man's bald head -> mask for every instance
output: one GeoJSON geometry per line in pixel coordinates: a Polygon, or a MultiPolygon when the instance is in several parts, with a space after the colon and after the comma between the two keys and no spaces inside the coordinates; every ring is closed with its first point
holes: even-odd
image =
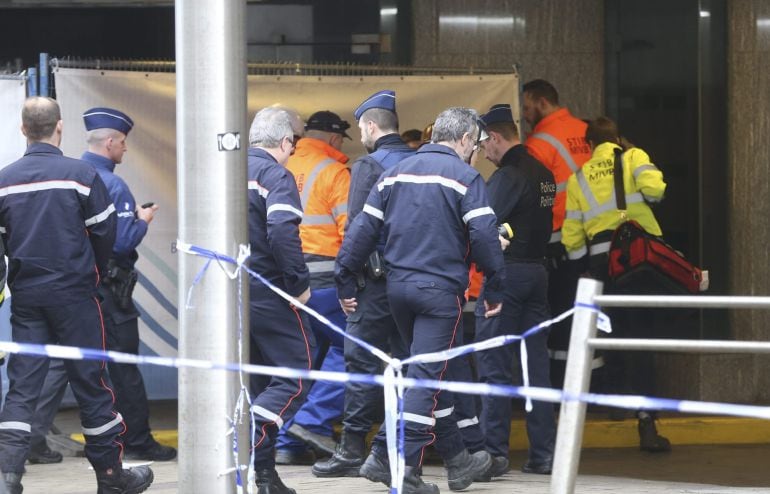
{"type": "Polygon", "coordinates": [[[22,131],[30,142],[50,141],[58,129],[60,132],[61,112],[58,103],[51,98],[38,96],[25,99],[22,111],[22,131]]]}

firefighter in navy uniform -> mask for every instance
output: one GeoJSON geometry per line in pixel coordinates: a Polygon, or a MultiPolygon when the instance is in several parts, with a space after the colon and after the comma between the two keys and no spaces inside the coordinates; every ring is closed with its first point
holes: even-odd
{"type": "MultiPolygon", "coordinates": [[[[310,275],[303,256],[298,227],[304,215],[294,176],[284,167],[294,148],[296,136],[302,135],[302,120],[291,110],[271,106],[257,113],[251,125],[249,136],[248,165],[249,240],[251,249],[250,268],[304,304],[310,299],[310,275]]],[[[308,317],[253,277],[250,281],[250,359],[253,364],[312,370],[312,358],[316,345],[308,317]]],[[[305,400],[312,383],[305,380],[253,375],[251,379],[252,411],[256,420],[254,462],[257,478],[258,494],[294,494],[295,490],[285,487],[275,470],[274,448],[278,431],[297,411],[305,400]]]]}
{"type": "MultiPolygon", "coordinates": [[[[502,252],[494,212],[489,208],[483,177],[467,164],[480,136],[476,111],[464,108],[449,108],[439,115],[434,125],[432,143],[422,146],[413,157],[407,158],[385,172],[372,190],[363,209],[350,226],[337,259],[338,290],[344,310],[349,314],[357,311],[356,276],[377,244],[381,233],[385,232],[385,260],[388,298],[399,332],[410,345],[412,355],[446,350],[455,346],[457,336],[462,333],[462,310],[471,257],[488,276],[486,315],[492,317],[500,312],[502,283],[504,279],[502,252]]],[[[437,493],[436,484],[425,484],[418,474],[425,447],[433,443],[445,462],[450,490],[467,488],[475,478],[486,474],[493,462],[486,451],[469,454],[455,420],[436,420],[452,414],[453,396],[434,390],[411,388],[406,391],[404,405],[406,474],[403,488],[406,493],[437,493]]],[[[384,435],[382,430],[373,443],[371,453],[360,469],[361,475],[372,481],[390,483],[390,477],[384,435]]],[[[420,379],[452,379],[451,367],[445,362],[409,365],[407,376],[420,379]]]]}
{"type": "MultiPolygon", "coordinates": [[[[348,225],[362,210],[374,184],[383,172],[413,154],[414,150],[404,143],[398,132],[395,92],[390,90],[381,90],[368,97],[354,112],[361,134],[361,142],[370,153],[357,159],[353,164],[348,197],[348,225]]],[[[395,357],[402,358],[408,356],[408,351],[399,335],[388,304],[382,255],[385,242],[381,242],[370,256],[371,260],[366,268],[358,272],[357,310],[347,316],[346,332],[367,342],[385,351],[390,350],[395,357]]],[[[345,390],[342,437],[340,444],[332,458],[317,462],[312,469],[313,474],[320,477],[358,476],[359,470],[365,459],[365,439],[374,424],[382,421],[383,393],[380,387],[357,383],[347,383],[345,390]]],[[[383,372],[383,365],[380,359],[358,345],[346,339],[344,345],[346,372],[378,375],[383,372]]]]}
{"type": "MultiPolygon", "coordinates": [[[[52,344],[104,349],[104,330],[97,290],[101,273],[105,272],[115,239],[115,210],[106,188],[92,167],[81,161],[64,157],[60,150],[62,123],[58,104],[50,98],[34,97],[26,100],[22,113],[22,130],[29,143],[24,157],[0,171],[0,230],[9,260],[9,284],[13,292],[11,321],[14,341],[19,343],[52,344]]],[[[80,406],[83,431],[86,439],[85,454],[95,470],[100,493],[136,493],[145,491],[153,481],[152,471],[145,466],[124,471],[121,459],[123,423],[121,415],[116,411],[104,362],[92,360],[66,360],[65,364],[73,392],[80,406]]],[[[13,355],[9,358],[8,371],[10,387],[0,419],[0,465],[7,490],[12,494],[22,493],[21,478],[29,446],[32,417],[49,362],[47,358],[13,355]]]]}
{"type": "MultiPolygon", "coordinates": [[[[488,180],[487,188],[491,206],[494,210],[499,224],[507,226],[512,232],[511,243],[504,252],[506,279],[501,317],[485,319],[481,305],[477,305],[476,339],[480,341],[506,334],[519,334],[549,318],[547,294],[548,276],[546,265],[546,248],[552,231],[552,210],[556,189],[553,173],[530,155],[520,142],[510,106],[506,104],[497,104],[481,117],[489,137],[481,145],[487,158],[499,167],[488,180]]],[[[548,402],[533,401],[533,409],[525,417],[530,446],[528,459],[522,468],[523,472],[546,474],[551,472],[556,431],[553,406],[548,402]]],[[[509,468],[508,456],[512,406],[510,398],[483,396],[481,424],[486,437],[486,448],[494,457],[491,477],[503,475],[509,468]]],[[[480,382],[507,385],[513,384],[512,365],[520,362],[514,355],[520,349],[517,344],[478,353],[477,362],[480,382]]],[[[526,338],[530,386],[550,387],[547,330],[526,338]]],[[[485,300],[485,285],[478,300],[485,300]]]]}
{"type": "MultiPolygon", "coordinates": [[[[107,347],[111,350],[138,355],[139,349],[138,311],[133,301],[132,296],[137,277],[135,266],[138,256],[136,249],[145,236],[159,206],[137,207],[134,197],[123,179],[114,173],[116,165],[120,164],[127,149],[126,139],[133,126],[133,120],[125,113],[109,108],[91,108],[82,115],[87,133],[88,150],[80,158],[93,166],[106,186],[117,211],[117,233],[107,271],[103,275],[103,283],[100,288],[107,332],[107,347]]],[[[158,443],[152,436],[149,423],[149,407],[143,378],[136,364],[109,362],[108,368],[115,392],[116,407],[124,418],[126,425],[124,440],[126,459],[169,461],[176,457],[176,449],[158,443]]]]}

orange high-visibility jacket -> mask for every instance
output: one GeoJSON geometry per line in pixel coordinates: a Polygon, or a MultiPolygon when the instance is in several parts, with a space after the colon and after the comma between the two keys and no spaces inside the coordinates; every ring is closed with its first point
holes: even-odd
{"type": "Polygon", "coordinates": [[[345,164],[349,159],[346,155],[321,140],[307,137],[299,140],[294,154],[289,158],[286,167],[294,175],[304,211],[303,218],[299,228],[303,251],[312,279],[321,277],[326,280],[333,279],[334,260],[341,245],[347,216],[347,204],[350,181],[350,173],[345,164]]]}
{"type": "MultiPolygon", "coordinates": [[[[552,172],[557,186],[557,191],[553,208],[553,231],[556,232],[561,229],[565,216],[566,194],[567,181],[571,175],[581,168],[584,163],[592,157],[590,147],[585,139],[587,124],[571,115],[566,108],[560,108],[538,122],[525,142],[525,146],[529,152],[533,156],[552,172]]],[[[551,237],[551,242],[560,242],[560,236],[556,235],[551,237]]]]}

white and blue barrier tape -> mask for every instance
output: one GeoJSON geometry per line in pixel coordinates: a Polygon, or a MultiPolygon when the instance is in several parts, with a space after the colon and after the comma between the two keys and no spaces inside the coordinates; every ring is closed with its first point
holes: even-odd
{"type": "MultiPolygon", "coordinates": [[[[296,379],[302,378],[342,383],[352,382],[383,386],[385,394],[386,432],[392,482],[391,492],[401,493],[405,465],[404,460],[403,398],[405,387],[415,387],[437,389],[458,393],[524,398],[527,403],[527,410],[531,410],[531,400],[551,402],[579,401],[587,403],[635,410],[646,409],[770,419],[770,407],[656,398],[624,395],[568,394],[556,389],[528,387],[526,338],[572,315],[576,308],[584,308],[598,312],[598,327],[607,332],[611,331],[609,319],[595,306],[581,304],[518,335],[506,335],[440,352],[412,356],[402,361],[392,358],[381,350],[357,338],[351,336],[317,312],[301,303],[245,265],[249,255],[248,247],[242,246],[237,259],[179,241],[177,245],[179,250],[205,258],[206,262],[196,276],[188,292],[187,303],[188,308],[194,287],[202,278],[212,262],[216,262],[230,278],[239,280],[239,355],[243,355],[241,347],[243,336],[241,277],[244,270],[290,303],[308,313],[336,332],[368,350],[388,365],[382,376],[263,366],[250,364],[126,354],[119,352],[51,345],[39,345],[0,341],[0,350],[8,353],[80,360],[107,360],[119,363],[146,364],[177,368],[193,368],[239,372],[241,391],[230,423],[232,427],[234,467],[220,475],[235,472],[238,492],[242,492],[244,483],[241,471],[248,470],[246,487],[249,493],[254,491],[253,451],[249,466],[238,465],[239,446],[235,429],[247,406],[251,410],[251,399],[242,374],[257,374],[296,379]],[[521,355],[524,387],[480,383],[458,382],[405,378],[402,373],[402,365],[444,361],[474,352],[500,347],[521,340],[521,355]],[[234,264],[237,268],[230,273],[225,264],[234,264]]],[[[256,430],[253,411],[251,417],[251,437],[253,445],[256,430]]]]}

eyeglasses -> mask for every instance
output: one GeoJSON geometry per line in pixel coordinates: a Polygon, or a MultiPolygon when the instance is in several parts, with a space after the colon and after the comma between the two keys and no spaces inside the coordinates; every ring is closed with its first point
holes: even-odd
{"type": "Polygon", "coordinates": [[[489,135],[482,127],[481,129],[480,127],[478,136],[475,143],[473,147],[474,152],[478,150],[483,142],[489,139],[489,135]]]}

